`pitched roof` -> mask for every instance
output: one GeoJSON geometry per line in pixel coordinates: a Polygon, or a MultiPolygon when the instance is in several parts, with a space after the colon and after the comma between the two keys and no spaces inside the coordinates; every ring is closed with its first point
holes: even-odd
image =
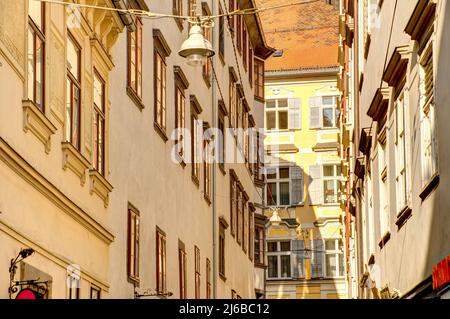
{"type": "MultiPolygon", "coordinates": [[[[310,0],[303,4],[285,7],[263,11],[259,13],[265,35],[268,45],[278,50],[283,50],[282,57],[271,57],[266,60],[266,70],[296,70],[308,68],[320,68],[338,66],[337,58],[339,39],[339,10],[333,5],[329,4],[324,0],[310,0]]],[[[292,3],[292,0],[257,0],[258,8],[263,8],[292,3]]]]}

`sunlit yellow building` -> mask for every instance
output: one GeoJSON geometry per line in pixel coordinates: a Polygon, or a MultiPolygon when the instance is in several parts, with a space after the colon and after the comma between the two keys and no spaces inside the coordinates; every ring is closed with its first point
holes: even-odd
{"type": "MultiPolygon", "coordinates": [[[[283,20],[277,14],[263,15],[262,19],[268,43],[278,50],[266,63],[265,80],[265,126],[267,159],[265,163],[267,184],[266,197],[267,210],[266,215],[271,219],[266,228],[267,247],[266,298],[311,299],[346,298],[345,268],[342,235],[341,187],[342,183],[340,159],[338,155],[338,129],[339,113],[337,107],[339,96],[337,81],[338,10],[334,5],[323,2],[316,2],[294,9],[282,10],[283,20]],[[298,16],[308,16],[308,12],[313,12],[324,19],[312,23],[312,27],[306,31],[302,28],[303,23],[311,26],[311,21],[303,20],[298,16]]],[[[273,1],[261,1],[263,6],[271,5],[273,1]]]]}

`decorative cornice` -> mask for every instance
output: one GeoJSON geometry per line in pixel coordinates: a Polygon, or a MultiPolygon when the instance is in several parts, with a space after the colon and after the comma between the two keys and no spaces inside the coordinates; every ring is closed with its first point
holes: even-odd
{"type": "Polygon", "coordinates": [[[189,85],[189,83],[186,76],[185,75],[180,66],[176,65],[173,67],[175,79],[178,83],[180,83],[184,89],[188,89],[189,85]]]}
{"type": "Polygon", "coordinates": [[[406,78],[406,74],[409,58],[409,45],[405,45],[397,47],[394,51],[383,75],[383,80],[390,86],[395,88],[399,88],[403,86],[405,82],[406,78]]]}
{"type": "Polygon", "coordinates": [[[90,179],[90,192],[91,194],[95,193],[104,201],[105,209],[108,205],[109,199],[109,193],[113,190],[113,186],[107,181],[105,177],[101,175],[98,171],[94,169],[90,169],[89,173],[90,179]]]}
{"type": "Polygon", "coordinates": [[[63,164],[63,169],[65,170],[68,168],[72,170],[80,179],[82,187],[85,183],[86,179],[86,171],[89,167],[89,161],[69,142],[62,142],[63,164]]]}
{"type": "Polygon", "coordinates": [[[162,33],[161,30],[157,29],[153,29],[153,37],[155,41],[155,47],[157,47],[159,49],[160,53],[164,55],[166,57],[170,56],[171,52],[171,50],[162,33]]]}
{"type": "Polygon", "coordinates": [[[65,213],[82,225],[107,244],[111,244],[114,239],[114,236],[108,229],[82,209],[50,182],[37,171],[17,153],[0,137],[0,160],[7,164],[12,170],[46,197],[65,213]]]}
{"type": "Polygon", "coordinates": [[[419,41],[425,35],[428,30],[429,25],[434,21],[436,9],[436,0],[419,0],[406,26],[405,31],[408,35],[410,35],[412,40],[419,41]]]}
{"type": "Polygon", "coordinates": [[[190,95],[190,99],[191,105],[194,109],[197,114],[201,114],[203,110],[198,100],[195,95],[190,95]]]}
{"type": "Polygon", "coordinates": [[[391,91],[390,88],[385,87],[383,88],[379,88],[376,92],[371,104],[367,113],[367,115],[371,117],[373,120],[378,122],[382,120],[386,114],[388,109],[390,96],[391,91]]]}

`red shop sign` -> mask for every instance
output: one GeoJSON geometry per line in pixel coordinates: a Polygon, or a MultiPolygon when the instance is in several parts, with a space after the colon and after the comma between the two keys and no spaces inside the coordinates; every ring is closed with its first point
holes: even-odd
{"type": "Polygon", "coordinates": [[[441,261],[435,266],[434,266],[432,271],[433,287],[434,290],[438,290],[442,288],[446,285],[450,283],[450,255],[449,255],[441,261]]]}

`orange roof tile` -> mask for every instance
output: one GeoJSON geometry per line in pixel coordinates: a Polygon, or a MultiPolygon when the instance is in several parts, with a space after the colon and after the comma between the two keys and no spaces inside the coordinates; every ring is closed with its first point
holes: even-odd
{"type": "MultiPolygon", "coordinates": [[[[266,60],[266,70],[289,70],[309,68],[329,67],[338,65],[337,59],[339,39],[339,11],[337,7],[329,4],[324,0],[314,0],[303,4],[297,5],[263,11],[259,13],[265,35],[268,45],[278,50],[283,50],[283,57],[271,57],[266,60]]],[[[258,9],[292,3],[292,0],[257,0],[258,9]]]]}

